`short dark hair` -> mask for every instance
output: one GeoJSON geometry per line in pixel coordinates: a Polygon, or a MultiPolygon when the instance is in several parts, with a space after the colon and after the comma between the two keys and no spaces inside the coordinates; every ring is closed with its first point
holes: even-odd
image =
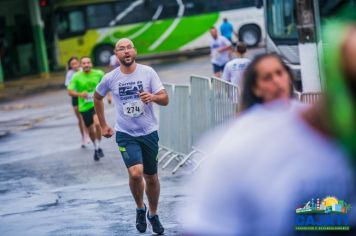
{"type": "Polygon", "coordinates": [[[294,96],[293,95],[293,86],[294,76],[290,68],[282,59],[278,54],[272,53],[262,54],[255,57],[247,67],[244,72],[243,76],[243,80],[242,93],[241,100],[240,111],[243,111],[251,107],[256,104],[260,104],[263,103],[263,100],[255,95],[254,91],[255,85],[256,87],[257,75],[258,73],[256,69],[258,63],[267,58],[276,58],[286,70],[289,76],[290,80],[290,97],[294,96]]]}
{"type": "Polygon", "coordinates": [[[83,59],[87,58],[91,60],[92,62],[91,57],[87,56],[83,56],[80,58],[80,62],[82,62],[83,59]]]}
{"type": "Polygon", "coordinates": [[[245,43],[241,42],[237,42],[236,47],[236,51],[241,54],[245,54],[247,50],[247,47],[245,43]]]}
{"type": "Polygon", "coordinates": [[[73,60],[77,60],[79,62],[78,58],[74,56],[73,56],[69,58],[67,62],[67,69],[70,70],[72,69],[70,65],[70,64],[73,60]]]}

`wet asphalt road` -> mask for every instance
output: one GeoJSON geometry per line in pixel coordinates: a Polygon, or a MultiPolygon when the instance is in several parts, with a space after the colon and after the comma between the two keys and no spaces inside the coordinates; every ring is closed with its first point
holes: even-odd
{"type": "MultiPolygon", "coordinates": [[[[17,127],[8,136],[1,138],[0,165],[0,235],[136,235],[135,223],[135,206],[127,182],[127,173],[114,139],[103,139],[102,146],[106,156],[98,162],[93,162],[93,147],[89,144],[86,149],[80,148],[80,138],[75,118],[72,113],[69,101],[66,97],[65,91],[48,92],[35,98],[44,101],[55,101],[61,97],[64,101],[60,104],[52,104],[42,105],[35,108],[12,111],[13,120],[8,121],[6,125],[17,127]],[[24,113],[29,113],[24,117],[20,117],[24,113]]],[[[159,213],[168,235],[176,235],[180,232],[175,210],[184,199],[184,181],[182,177],[171,176],[169,172],[160,172],[162,190],[159,213]]],[[[107,115],[113,124],[114,106],[107,106],[107,115]]]]}
{"type": "MultiPolygon", "coordinates": [[[[116,145],[114,138],[102,140],[102,147],[106,156],[98,162],[93,162],[93,148],[91,144],[84,148],[80,148],[80,135],[70,103],[70,99],[64,89],[35,95],[10,102],[0,104],[0,235],[150,235],[149,230],[144,234],[139,234],[135,228],[135,205],[129,189],[127,172],[116,145]]],[[[164,235],[179,235],[181,231],[181,226],[178,214],[180,206],[188,204],[185,193],[185,183],[190,180],[186,171],[182,170],[176,175],[172,176],[169,171],[174,167],[170,166],[165,170],[159,169],[161,184],[161,194],[158,214],[166,230],[164,235]]],[[[211,72],[211,66],[208,57],[202,57],[185,61],[154,66],[161,78],[165,82],[184,84],[189,83],[189,74],[199,74],[209,76],[211,72]]],[[[111,124],[114,124],[115,111],[113,105],[106,105],[106,115],[111,124]]]]}

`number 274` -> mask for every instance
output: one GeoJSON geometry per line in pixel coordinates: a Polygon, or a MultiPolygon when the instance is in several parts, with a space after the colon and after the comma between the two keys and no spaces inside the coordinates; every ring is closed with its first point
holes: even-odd
{"type": "Polygon", "coordinates": [[[131,107],[126,107],[128,115],[129,114],[135,112],[133,111],[140,112],[140,108],[139,107],[135,107],[133,106],[131,107]]]}

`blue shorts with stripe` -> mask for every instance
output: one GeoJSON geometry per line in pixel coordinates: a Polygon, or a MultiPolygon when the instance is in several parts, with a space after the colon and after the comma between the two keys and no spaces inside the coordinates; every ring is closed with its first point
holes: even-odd
{"type": "Polygon", "coordinates": [[[158,162],[157,157],[159,148],[158,143],[159,139],[157,130],[147,135],[135,137],[129,135],[129,134],[117,131],[116,134],[116,141],[118,145],[125,164],[127,168],[139,164],[143,164],[143,173],[149,175],[153,175],[157,173],[157,164],[158,162]]]}

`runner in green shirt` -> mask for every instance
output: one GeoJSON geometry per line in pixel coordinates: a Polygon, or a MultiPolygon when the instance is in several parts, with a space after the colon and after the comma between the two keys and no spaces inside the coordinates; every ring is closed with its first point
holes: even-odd
{"type": "Polygon", "coordinates": [[[100,70],[92,69],[92,63],[90,57],[82,57],[80,61],[82,69],[82,71],[76,72],[73,77],[68,87],[68,91],[69,95],[74,97],[78,97],[78,103],[79,111],[83,118],[85,124],[89,131],[89,135],[94,145],[95,150],[94,155],[94,160],[97,161],[104,156],[102,149],[100,148],[101,134],[101,130],[97,116],[94,109],[93,95],[95,91],[97,85],[101,80],[104,75],[104,72],[100,70]]]}

